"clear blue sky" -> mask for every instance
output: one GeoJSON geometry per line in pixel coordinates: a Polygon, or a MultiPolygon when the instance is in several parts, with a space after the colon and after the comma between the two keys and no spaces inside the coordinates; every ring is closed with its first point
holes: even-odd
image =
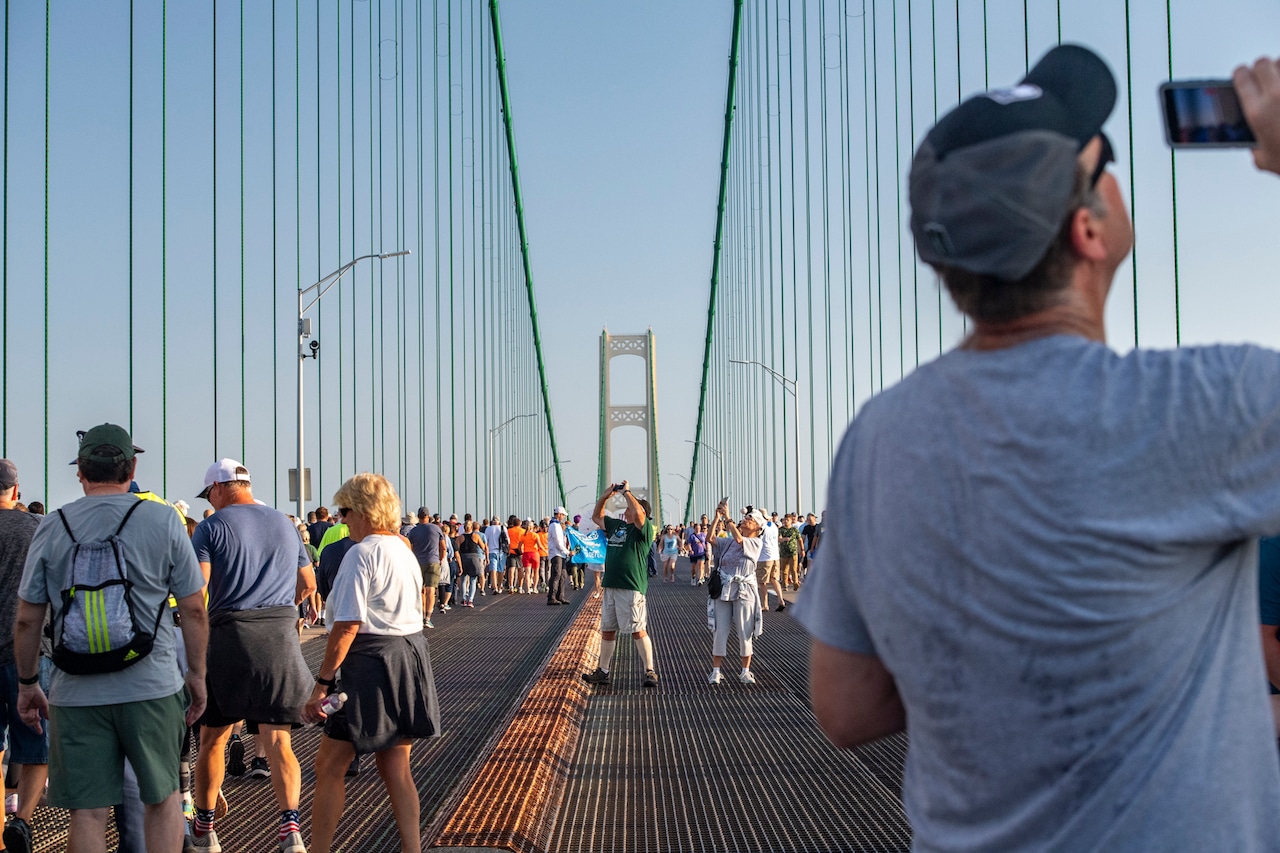
{"type": "MultiPolygon", "coordinates": [[[[595,487],[598,335],[603,325],[620,334],[653,328],[657,338],[662,472],[687,473],[701,364],[732,5],[726,0],[626,3],[571,0],[506,0],[502,9],[517,139],[554,414],[569,488],[577,505],[595,487]]],[[[127,105],[128,17],[122,5],[66,0],[53,8],[50,138],[50,488],[42,482],[43,446],[43,7],[14,3],[11,22],[8,271],[8,452],[24,470],[24,496],[66,501],[78,491],[67,467],[76,428],[127,416],[122,380],[127,350],[127,105]]],[[[239,362],[222,370],[223,403],[216,451],[211,423],[209,12],[170,2],[169,33],[169,497],[192,499],[208,461],[240,452],[239,362]]],[[[1177,162],[1181,342],[1253,341],[1280,346],[1274,315],[1280,250],[1269,226],[1280,203],[1280,180],[1256,176],[1245,154],[1180,153],[1177,162]]],[[[1139,340],[1146,346],[1175,342],[1169,156],[1160,138],[1154,90],[1168,75],[1163,2],[1134,2],[1128,64],[1123,4],[1109,0],[1062,2],[1063,37],[1098,48],[1118,74],[1122,95],[1108,129],[1121,157],[1116,169],[1136,207],[1139,340]],[[1132,90],[1133,158],[1130,154],[1128,91],[1132,90]]],[[[158,447],[159,40],[158,3],[137,2],[135,112],[136,433],[142,446],[158,447]]],[[[271,341],[270,305],[253,289],[270,257],[269,158],[261,156],[270,124],[269,6],[247,2],[245,101],[247,137],[245,259],[251,284],[245,333],[252,341],[271,341]]],[[[1276,48],[1280,6],[1269,0],[1174,0],[1171,60],[1175,77],[1226,76],[1235,63],[1276,48]]],[[[238,339],[240,244],[235,4],[219,2],[219,327],[238,339]]],[[[983,62],[980,2],[960,0],[964,93],[1017,80],[1024,66],[1023,2],[987,0],[990,47],[983,62]]],[[[246,365],[246,461],[270,469],[272,420],[270,370],[260,353],[246,365]]],[[[1119,275],[1108,315],[1115,347],[1133,345],[1135,278],[1129,265],[1119,275]]],[[[301,277],[336,266],[347,251],[324,244],[317,259],[314,224],[294,247],[291,218],[280,253],[303,256],[301,277]]],[[[288,300],[284,300],[279,417],[285,468],[293,420],[288,300]]],[[[315,168],[314,92],[301,89],[302,209],[316,206],[305,176],[315,168]]],[[[925,10],[954,23],[956,3],[914,1],[914,67],[929,62],[925,10]]],[[[1057,3],[1029,2],[1032,61],[1056,38],[1057,3]]],[[[292,157],[292,103],[280,106],[281,157],[292,157]]],[[[878,33],[888,34],[890,3],[876,4],[878,33]]],[[[889,80],[894,65],[883,40],[877,68],[889,80]]],[[[157,483],[158,459],[148,453],[147,485],[157,483]]],[[[279,187],[292,217],[292,174],[279,187]]],[[[896,240],[900,223],[881,221],[885,241],[896,240]]],[[[898,138],[904,165],[914,145],[904,131],[898,138]]],[[[669,477],[664,488],[683,499],[683,484],[669,477]]],[[[303,72],[316,57],[303,38],[303,72]]],[[[639,462],[623,450],[616,471],[639,462]]]]}

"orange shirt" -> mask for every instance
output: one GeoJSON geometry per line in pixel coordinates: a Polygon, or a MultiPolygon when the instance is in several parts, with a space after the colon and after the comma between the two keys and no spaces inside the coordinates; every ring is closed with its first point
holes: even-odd
{"type": "Polygon", "coordinates": [[[509,541],[509,552],[512,554],[519,554],[521,551],[520,545],[524,532],[523,528],[519,526],[515,526],[507,529],[507,533],[509,541]]]}
{"type": "Polygon", "coordinates": [[[535,529],[524,530],[522,536],[520,549],[522,554],[527,553],[537,554],[540,550],[539,535],[535,529]]]}
{"type": "Polygon", "coordinates": [[[548,535],[546,531],[539,530],[537,534],[538,546],[538,552],[540,556],[544,558],[549,557],[548,540],[548,535]]]}

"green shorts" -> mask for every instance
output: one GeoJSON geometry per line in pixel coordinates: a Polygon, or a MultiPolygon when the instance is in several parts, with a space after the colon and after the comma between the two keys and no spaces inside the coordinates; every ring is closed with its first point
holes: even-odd
{"type": "Polygon", "coordinates": [[[178,790],[180,757],[185,729],[186,694],[184,689],[170,697],[111,705],[85,707],[51,706],[49,724],[50,748],[48,801],[51,806],[70,809],[93,809],[113,806],[122,802],[123,761],[127,757],[138,779],[141,799],[146,804],[158,804],[178,790]]]}

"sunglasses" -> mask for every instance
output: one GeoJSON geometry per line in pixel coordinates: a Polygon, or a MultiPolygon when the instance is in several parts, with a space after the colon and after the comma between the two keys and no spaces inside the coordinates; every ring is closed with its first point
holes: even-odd
{"type": "Polygon", "coordinates": [[[1103,133],[1099,133],[1099,137],[1101,141],[1101,146],[1098,159],[1090,179],[1090,189],[1095,188],[1109,164],[1116,162],[1113,148],[1108,137],[1103,133]]]}

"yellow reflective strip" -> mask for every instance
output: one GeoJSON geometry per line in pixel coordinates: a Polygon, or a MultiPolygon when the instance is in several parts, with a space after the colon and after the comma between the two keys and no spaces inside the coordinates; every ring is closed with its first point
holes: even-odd
{"type": "Polygon", "coordinates": [[[89,652],[93,653],[97,651],[94,631],[92,607],[93,603],[93,596],[92,592],[84,592],[83,597],[84,619],[87,637],[89,652]]]}
{"type": "Polygon", "coordinates": [[[98,652],[103,651],[100,632],[101,628],[102,593],[98,590],[88,594],[88,609],[87,614],[88,618],[89,634],[93,641],[90,645],[91,651],[98,652]]]}

